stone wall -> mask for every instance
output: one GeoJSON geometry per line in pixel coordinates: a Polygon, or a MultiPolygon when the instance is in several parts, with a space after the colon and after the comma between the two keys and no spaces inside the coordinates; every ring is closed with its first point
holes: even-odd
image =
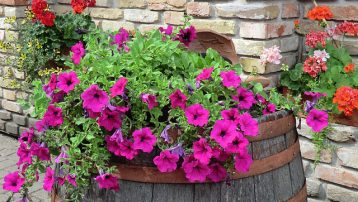
{"type": "MultiPolygon", "coordinates": [[[[279,46],[283,53],[283,62],[291,66],[301,59],[303,52],[303,38],[295,34],[293,30],[293,21],[300,18],[304,28],[313,27],[313,23],[304,18],[307,11],[312,5],[309,0],[276,0],[272,1],[262,0],[129,0],[97,0],[97,6],[87,10],[94,19],[98,26],[106,30],[117,30],[121,27],[131,30],[137,29],[143,32],[152,29],[169,24],[176,26],[182,24],[183,16],[187,14],[194,17],[192,23],[199,29],[205,28],[214,30],[232,38],[238,55],[245,71],[250,72],[254,71],[271,78],[271,85],[276,85],[280,74],[280,65],[271,65],[263,66],[258,59],[263,47],[279,46]]],[[[358,137],[358,129],[339,125],[335,126],[335,131],[330,134],[330,140],[336,149],[323,151],[320,164],[314,169],[313,163],[315,156],[314,147],[307,126],[303,124],[300,133],[301,147],[307,179],[308,191],[310,197],[309,201],[358,201],[358,145],[356,141],[358,137]]],[[[28,99],[28,93],[16,89],[15,83],[21,83],[25,79],[25,75],[13,68],[11,64],[16,61],[12,53],[0,52],[0,131],[16,136],[29,126],[33,126],[36,120],[29,117],[16,101],[20,99],[28,99]]],[[[11,16],[24,17],[24,10],[27,0],[0,0],[0,40],[4,42],[16,39],[16,30],[6,23],[5,18],[11,16]]],[[[358,21],[358,3],[354,0],[332,0],[328,1],[321,1],[330,6],[334,13],[334,19],[331,23],[344,20],[358,21]]],[[[71,11],[70,0],[52,1],[51,5],[57,13],[61,13],[71,11]]],[[[358,38],[347,38],[345,42],[357,65],[358,61],[358,38]]]]}

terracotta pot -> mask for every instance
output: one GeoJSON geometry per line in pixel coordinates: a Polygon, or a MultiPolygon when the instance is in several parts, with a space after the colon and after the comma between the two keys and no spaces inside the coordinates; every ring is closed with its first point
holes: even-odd
{"type": "Polygon", "coordinates": [[[344,113],[342,113],[339,115],[335,115],[333,118],[335,123],[337,123],[350,126],[358,127],[358,110],[354,110],[352,116],[345,116],[344,113]]]}

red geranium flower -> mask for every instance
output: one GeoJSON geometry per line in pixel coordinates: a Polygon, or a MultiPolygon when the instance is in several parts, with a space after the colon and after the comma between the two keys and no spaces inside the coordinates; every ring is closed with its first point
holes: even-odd
{"type": "Polygon", "coordinates": [[[307,17],[311,20],[328,20],[332,18],[333,16],[333,15],[329,7],[327,6],[316,6],[308,12],[307,17]]]}

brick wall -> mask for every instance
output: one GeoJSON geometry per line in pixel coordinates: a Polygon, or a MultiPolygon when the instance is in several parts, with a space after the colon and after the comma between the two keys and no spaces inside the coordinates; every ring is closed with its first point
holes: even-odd
{"type": "MultiPolygon", "coordinates": [[[[123,0],[97,0],[97,6],[87,10],[94,19],[98,26],[106,30],[117,30],[121,27],[131,30],[138,29],[142,32],[168,24],[175,25],[181,25],[183,16],[187,14],[194,17],[192,23],[199,29],[203,28],[212,29],[232,38],[236,48],[236,52],[240,57],[240,61],[246,72],[254,71],[271,78],[271,86],[276,85],[280,74],[280,65],[271,65],[263,66],[258,59],[263,47],[279,46],[283,54],[283,62],[291,66],[301,59],[303,47],[303,38],[295,34],[293,30],[293,21],[300,18],[304,28],[313,27],[313,23],[304,18],[306,12],[312,5],[309,0],[278,0],[272,1],[260,0],[123,0]]],[[[336,150],[322,152],[321,163],[314,169],[313,161],[315,152],[307,126],[303,125],[300,133],[301,147],[307,179],[309,197],[309,201],[358,201],[358,145],[355,141],[358,137],[358,129],[336,125],[335,131],[330,134],[330,139],[336,150]]],[[[27,98],[29,92],[22,92],[12,85],[14,80],[21,83],[25,78],[24,74],[11,67],[11,63],[15,61],[14,55],[0,51],[0,131],[13,135],[19,135],[25,128],[34,124],[35,120],[25,115],[27,112],[22,109],[16,101],[21,98],[27,98]]],[[[17,36],[12,27],[5,23],[5,16],[11,16],[24,17],[25,0],[0,0],[0,40],[7,41],[17,36]]],[[[335,15],[334,21],[349,20],[358,21],[358,4],[356,0],[330,0],[323,3],[330,5],[335,15]]],[[[53,0],[51,5],[57,13],[71,11],[70,0],[53,0]]],[[[349,38],[344,41],[358,66],[358,39],[349,38]]]]}

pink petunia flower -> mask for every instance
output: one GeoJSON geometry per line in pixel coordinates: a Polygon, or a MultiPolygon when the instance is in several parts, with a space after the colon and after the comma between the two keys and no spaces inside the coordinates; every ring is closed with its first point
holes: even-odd
{"type": "Polygon", "coordinates": [[[321,131],[328,126],[328,113],[324,111],[315,109],[312,109],[308,114],[306,118],[306,122],[309,127],[311,127],[314,132],[319,132],[321,131]]]}
{"type": "Polygon", "coordinates": [[[50,168],[52,167],[48,167],[47,166],[46,171],[43,183],[43,189],[48,192],[51,192],[53,185],[55,182],[54,170],[52,169],[50,168]]]}
{"type": "Polygon", "coordinates": [[[260,59],[262,64],[270,63],[275,64],[277,65],[281,63],[282,55],[280,54],[281,52],[278,46],[275,45],[269,48],[265,48],[264,47],[263,52],[260,56],[260,59]]]}
{"type": "Polygon", "coordinates": [[[190,26],[190,27],[185,29],[181,29],[180,31],[174,39],[177,40],[178,40],[182,43],[187,47],[189,47],[190,43],[196,39],[196,31],[194,27],[195,26],[190,26]]]}
{"type": "Polygon", "coordinates": [[[31,150],[26,147],[28,146],[24,143],[20,143],[20,145],[17,151],[17,155],[19,158],[19,159],[16,165],[19,166],[23,164],[23,163],[32,164],[32,159],[31,150]]]}
{"type": "Polygon", "coordinates": [[[48,85],[49,86],[51,90],[55,90],[57,86],[57,75],[53,73],[52,72],[48,85]]]}
{"type": "Polygon", "coordinates": [[[247,112],[243,113],[245,114],[240,115],[239,124],[241,131],[243,131],[243,134],[249,136],[257,136],[259,133],[259,128],[257,120],[253,119],[251,115],[247,112]]]}
{"type": "Polygon", "coordinates": [[[191,124],[195,126],[201,126],[201,127],[207,124],[208,122],[210,112],[199,104],[193,104],[185,109],[185,115],[189,124],[191,124]]]}
{"type": "Polygon", "coordinates": [[[247,110],[251,108],[256,102],[254,94],[251,91],[241,87],[240,86],[237,90],[237,95],[233,95],[232,98],[234,100],[238,102],[238,108],[241,110],[247,110]]]}
{"type": "Polygon", "coordinates": [[[124,93],[125,87],[128,81],[128,79],[124,77],[121,77],[112,87],[112,88],[110,89],[111,95],[112,98],[119,95],[122,96],[124,93]]]}
{"type": "Polygon", "coordinates": [[[260,103],[265,105],[266,103],[267,105],[267,100],[261,95],[260,94],[256,94],[256,98],[260,103]]]}
{"type": "Polygon", "coordinates": [[[64,96],[67,94],[63,91],[58,91],[60,92],[53,93],[51,96],[51,100],[50,104],[58,103],[64,101],[64,96]]]}
{"type": "Polygon", "coordinates": [[[19,142],[22,143],[26,143],[30,145],[32,142],[32,140],[35,134],[34,133],[34,128],[30,128],[29,130],[25,130],[21,135],[19,139],[19,142]]]}
{"type": "Polygon", "coordinates": [[[194,158],[198,160],[200,162],[207,165],[210,161],[210,159],[212,156],[212,150],[210,146],[205,138],[200,138],[199,140],[193,143],[193,152],[194,158]]]}
{"type": "Polygon", "coordinates": [[[67,164],[70,162],[67,160],[69,156],[67,154],[66,150],[64,146],[62,146],[61,149],[61,153],[56,157],[55,162],[55,163],[59,163],[64,162],[66,164],[67,164]]]}
{"type": "Polygon", "coordinates": [[[61,90],[65,92],[65,93],[69,93],[70,91],[74,90],[75,86],[79,84],[80,82],[80,81],[77,76],[76,72],[72,71],[67,73],[68,72],[61,73],[58,77],[57,87],[61,90]]]}
{"type": "Polygon", "coordinates": [[[177,167],[177,163],[179,159],[179,155],[177,154],[172,154],[170,151],[166,150],[164,151],[162,151],[159,156],[156,156],[153,160],[154,163],[157,167],[160,172],[170,172],[175,171],[177,167]]]}
{"type": "Polygon", "coordinates": [[[233,121],[236,125],[240,122],[239,121],[240,114],[237,108],[232,108],[228,110],[225,110],[221,111],[221,115],[224,120],[228,120],[233,121]]]}
{"type": "Polygon", "coordinates": [[[207,177],[213,182],[219,182],[224,180],[227,176],[227,172],[225,168],[221,165],[218,163],[214,163],[214,164],[209,165],[211,172],[207,177]]]}
{"type": "Polygon", "coordinates": [[[19,171],[15,171],[15,172],[10,173],[5,176],[4,178],[3,189],[9,191],[16,193],[18,193],[20,190],[22,186],[25,182],[25,179],[20,177],[20,176],[18,172],[19,171]]]}
{"type": "Polygon", "coordinates": [[[203,69],[201,73],[196,77],[196,81],[199,82],[203,80],[207,80],[211,78],[211,75],[214,69],[214,67],[209,67],[211,68],[207,68],[203,69]]]}
{"type": "Polygon", "coordinates": [[[120,148],[119,147],[119,143],[115,140],[110,138],[110,136],[106,136],[105,138],[106,144],[107,142],[107,147],[108,151],[109,151],[117,156],[120,156],[121,152],[120,148]]]}
{"type": "Polygon", "coordinates": [[[142,150],[143,152],[150,153],[153,149],[154,145],[155,145],[157,140],[156,138],[149,127],[147,127],[139,130],[135,130],[133,133],[134,143],[134,145],[133,145],[135,149],[142,150]]]}
{"type": "Polygon", "coordinates": [[[223,86],[228,87],[226,88],[232,87],[236,88],[240,85],[241,81],[241,79],[239,75],[238,76],[234,70],[230,70],[228,71],[222,71],[220,74],[220,76],[222,80],[223,86]]]}
{"type": "Polygon", "coordinates": [[[120,28],[119,32],[115,35],[112,38],[113,42],[110,44],[113,45],[115,44],[119,47],[116,49],[120,50],[122,47],[127,53],[129,50],[129,49],[126,44],[126,42],[127,42],[129,38],[129,34],[127,30],[123,28],[120,28]]]}
{"type": "Polygon", "coordinates": [[[225,162],[230,156],[230,154],[223,150],[218,147],[214,147],[212,150],[213,156],[217,161],[221,162],[225,162]]]}
{"type": "Polygon", "coordinates": [[[167,35],[171,35],[173,30],[173,26],[169,25],[168,24],[167,28],[159,27],[159,31],[164,34],[167,35]]]}
{"type": "Polygon", "coordinates": [[[212,130],[210,134],[211,139],[215,140],[220,146],[224,148],[228,146],[227,145],[233,141],[237,134],[237,129],[236,131],[237,126],[231,121],[227,120],[217,120],[214,125],[212,130]]]}
{"type": "Polygon", "coordinates": [[[48,148],[44,146],[37,143],[32,143],[31,146],[30,151],[31,149],[31,155],[36,156],[42,161],[49,161],[51,159],[50,154],[50,152],[48,148]]]}
{"type": "Polygon", "coordinates": [[[53,105],[49,105],[46,112],[45,113],[43,119],[49,126],[53,126],[54,127],[62,125],[63,121],[62,113],[62,109],[60,108],[58,108],[53,105]]]}
{"type": "Polygon", "coordinates": [[[72,58],[71,58],[74,64],[77,65],[79,64],[82,58],[85,54],[85,50],[82,42],[81,41],[77,43],[71,47],[71,52],[73,53],[72,58]]]}
{"type": "Polygon", "coordinates": [[[113,129],[117,129],[121,127],[122,123],[121,117],[121,112],[114,110],[113,111],[107,108],[105,108],[102,112],[102,113],[98,120],[97,121],[98,124],[103,127],[108,131],[112,131],[113,129]]]}
{"type": "Polygon", "coordinates": [[[75,187],[77,187],[76,178],[76,176],[71,174],[68,174],[66,177],[67,181],[75,187]]]}
{"type": "Polygon", "coordinates": [[[246,151],[241,152],[236,155],[234,159],[235,161],[235,169],[239,172],[248,172],[251,165],[253,161],[251,155],[246,151]]]}
{"type": "Polygon", "coordinates": [[[158,106],[158,103],[155,95],[147,94],[142,94],[141,97],[142,102],[147,103],[149,111],[150,109],[151,111],[154,107],[158,106]]]}
{"type": "Polygon", "coordinates": [[[182,165],[184,171],[187,179],[191,182],[203,182],[205,181],[207,176],[211,173],[211,170],[208,165],[201,163],[192,156],[188,156],[184,158],[184,161],[182,165]]]}
{"type": "Polygon", "coordinates": [[[249,146],[249,141],[239,132],[237,132],[237,134],[233,140],[233,141],[228,144],[226,148],[225,146],[225,151],[229,153],[239,153],[247,149],[248,144],[249,146]]]}
{"type": "Polygon", "coordinates": [[[104,107],[108,104],[109,100],[109,98],[106,92],[100,89],[97,85],[93,84],[88,88],[81,94],[81,97],[83,101],[83,108],[91,110],[93,112],[101,112],[104,107]]]}
{"type": "Polygon", "coordinates": [[[276,111],[276,105],[272,103],[268,103],[270,104],[267,104],[266,108],[263,110],[263,114],[265,115],[273,113],[276,111]]]}
{"type": "Polygon", "coordinates": [[[172,108],[180,107],[180,108],[184,110],[186,107],[187,97],[178,89],[172,93],[169,97],[170,101],[171,99],[171,104],[172,108]]]}
{"type": "Polygon", "coordinates": [[[124,157],[129,160],[131,160],[138,154],[138,150],[134,148],[134,143],[132,141],[125,139],[119,144],[120,155],[124,157]]]}
{"type": "Polygon", "coordinates": [[[117,192],[119,191],[119,189],[118,178],[115,176],[111,174],[105,173],[107,174],[98,175],[95,179],[98,184],[100,189],[106,189],[113,190],[117,192]]]}

